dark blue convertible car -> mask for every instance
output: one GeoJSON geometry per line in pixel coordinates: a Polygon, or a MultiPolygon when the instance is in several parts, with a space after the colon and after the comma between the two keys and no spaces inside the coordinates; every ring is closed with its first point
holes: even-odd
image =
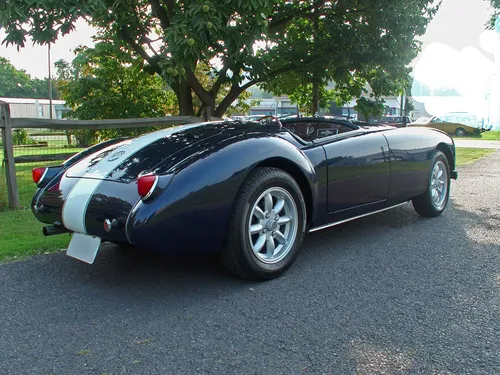
{"type": "Polygon", "coordinates": [[[376,126],[332,118],[312,117],[283,120],[267,119],[257,122],[222,121],[174,127],[130,139],[116,139],[96,145],[72,157],[59,166],[33,169],[33,178],[38,187],[32,202],[32,209],[38,220],[48,224],[44,229],[44,235],[72,232],[72,238],[66,254],[89,263],[93,263],[102,240],[167,253],[184,253],[217,252],[228,269],[238,276],[256,280],[271,279],[283,273],[295,260],[305,234],[388,209],[410,201],[419,215],[438,216],[446,209],[449,196],[450,179],[456,179],[454,142],[449,136],[437,130],[421,128],[395,128],[382,125],[376,126]]]}

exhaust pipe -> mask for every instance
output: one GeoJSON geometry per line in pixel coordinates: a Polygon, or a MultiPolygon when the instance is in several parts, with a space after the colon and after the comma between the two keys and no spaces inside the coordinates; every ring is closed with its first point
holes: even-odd
{"type": "Polygon", "coordinates": [[[71,232],[66,228],[62,226],[54,225],[52,226],[46,226],[42,229],[44,236],[49,236],[61,234],[71,232]]]}

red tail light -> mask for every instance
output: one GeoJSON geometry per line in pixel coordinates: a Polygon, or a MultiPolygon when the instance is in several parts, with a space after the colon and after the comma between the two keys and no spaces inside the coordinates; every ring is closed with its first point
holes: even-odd
{"type": "Polygon", "coordinates": [[[37,185],[42,182],[43,178],[44,178],[48,168],[35,168],[32,170],[32,174],[33,180],[37,185]]]}
{"type": "Polygon", "coordinates": [[[149,174],[148,175],[144,175],[138,178],[137,184],[138,188],[138,193],[142,198],[143,199],[147,199],[153,192],[157,184],[158,180],[158,175],[149,174]]]}

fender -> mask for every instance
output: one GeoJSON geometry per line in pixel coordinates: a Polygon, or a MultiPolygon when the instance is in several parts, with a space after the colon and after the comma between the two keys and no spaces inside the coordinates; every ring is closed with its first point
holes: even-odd
{"type": "Polygon", "coordinates": [[[313,202],[317,201],[316,171],[304,153],[291,143],[281,137],[264,133],[259,137],[253,132],[229,138],[211,139],[211,147],[193,150],[182,160],[172,167],[162,169],[161,165],[155,169],[156,173],[174,174],[172,181],[166,190],[154,201],[146,203],[139,201],[132,211],[127,221],[127,238],[135,246],[161,251],[168,248],[169,252],[188,252],[192,249],[202,249],[207,252],[215,252],[223,246],[233,203],[241,185],[253,168],[267,160],[279,158],[293,164],[302,173],[308,184],[311,191],[313,202]],[[164,237],[163,233],[169,233],[169,238],[164,237]]]}
{"type": "Polygon", "coordinates": [[[455,148],[454,143],[451,137],[445,133],[436,129],[425,129],[414,127],[399,129],[396,131],[388,131],[383,133],[387,140],[389,145],[391,161],[391,180],[387,205],[390,206],[412,198],[424,193],[428,185],[429,175],[429,170],[434,152],[438,149],[444,152],[447,157],[449,164],[451,177],[456,178],[457,174],[455,170],[455,148]]]}

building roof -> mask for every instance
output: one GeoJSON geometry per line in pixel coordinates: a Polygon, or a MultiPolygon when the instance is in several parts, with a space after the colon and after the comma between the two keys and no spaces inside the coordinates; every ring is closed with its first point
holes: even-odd
{"type": "MultiPolygon", "coordinates": [[[[0,97],[0,100],[9,104],[37,104],[35,103],[47,105],[51,103],[50,102],[49,99],[42,99],[20,98],[6,98],[0,97]]],[[[55,105],[58,104],[62,105],[66,104],[64,100],[57,100],[53,99],[51,104],[55,105]]]]}

